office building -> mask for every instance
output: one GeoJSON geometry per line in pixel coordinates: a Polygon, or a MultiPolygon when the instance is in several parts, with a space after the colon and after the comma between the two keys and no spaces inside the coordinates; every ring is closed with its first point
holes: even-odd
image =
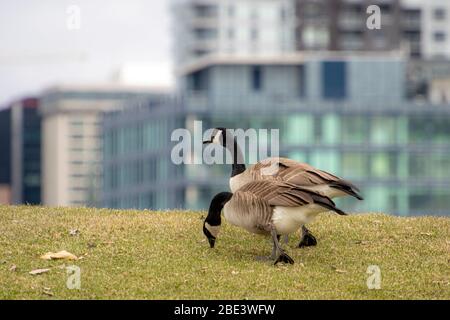
{"type": "Polygon", "coordinates": [[[228,56],[239,55],[257,56],[266,55],[277,55],[295,50],[295,41],[294,36],[296,20],[294,6],[294,2],[290,0],[262,0],[258,1],[250,0],[228,0],[224,1],[208,0],[172,0],[173,21],[172,28],[174,32],[174,55],[176,67],[180,68],[203,57],[210,55],[224,55],[228,56]]]}
{"type": "Polygon", "coordinates": [[[0,110],[0,204],[11,204],[11,121],[10,108],[7,108],[0,110]]]}
{"type": "Polygon", "coordinates": [[[9,105],[7,109],[0,112],[0,122],[1,147],[0,164],[1,168],[0,177],[0,194],[1,202],[15,204],[41,204],[41,169],[40,165],[41,153],[41,119],[37,111],[39,100],[36,98],[26,98],[14,102],[9,105]]]}
{"type": "Polygon", "coordinates": [[[410,0],[296,0],[296,10],[298,21],[296,28],[296,46],[298,50],[378,51],[403,49],[408,50],[412,58],[439,59],[450,59],[450,2],[445,0],[432,0],[428,1],[410,0]],[[380,7],[381,20],[380,29],[369,29],[366,24],[373,11],[367,11],[372,4],[380,7]]]}
{"type": "Polygon", "coordinates": [[[43,118],[42,123],[42,201],[44,205],[53,206],[96,206],[99,202],[99,192],[102,182],[102,134],[100,122],[102,112],[114,110],[119,107],[123,101],[149,97],[151,93],[148,88],[144,87],[135,88],[118,85],[106,85],[104,86],[63,86],[51,88],[43,93],[40,108],[40,112],[43,118]]]}

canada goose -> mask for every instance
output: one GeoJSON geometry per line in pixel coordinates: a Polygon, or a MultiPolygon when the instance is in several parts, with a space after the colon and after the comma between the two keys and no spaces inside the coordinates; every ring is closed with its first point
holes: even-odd
{"type": "MultiPolygon", "coordinates": [[[[350,195],[355,197],[360,200],[363,200],[358,188],[351,183],[327,172],[318,169],[308,164],[285,158],[269,158],[252,165],[247,169],[244,163],[242,151],[236,140],[235,136],[225,128],[215,128],[212,134],[211,139],[203,142],[203,144],[216,143],[223,146],[230,151],[233,158],[231,176],[229,181],[231,192],[235,192],[243,186],[252,181],[267,180],[272,180],[292,183],[303,188],[318,192],[330,198],[340,197],[350,195]],[[273,163],[278,165],[278,170],[273,174],[263,174],[262,170],[269,167],[273,163]],[[230,141],[232,141],[232,148],[230,141]]],[[[302,228],[302,237],[298,247],[317,245],[317,240],[304,225],[302,228]]]]}
{"type": "Polygon", "coordinates": [[[305,224],[311,222],[319,213],[331,210],[341,215],[346,214],[337,208],[331,199],[316,192],[288,183],[265,180],[249,182],[234,193],[226,192],[219,193],[212,199],[207,216],[203,225],[203,232],[207,238],[211,248],[213,248],[221,226],[221,212],[223,208],[225,220],[254,234],[271,234],[274,246],[271,257],[275,259],[275,265],[279,262],[294,263],[293,259],[286,254],[279,243],[279,236],[293,233],[305,224]]]}

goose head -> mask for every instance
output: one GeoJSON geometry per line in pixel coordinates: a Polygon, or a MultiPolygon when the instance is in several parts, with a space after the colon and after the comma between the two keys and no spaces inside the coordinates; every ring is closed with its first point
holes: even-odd
{"type": "Polygon", "coordinates": [[[220,230],[221,222],[221,212],[226,202],[228,202],[232,196],[232,193],[228,192],[221,192],[215,196],[212,200],[208,211],[208,215],[205,220],[203,224],[203,232],[207,239],[211,248],[214,248],[215,242],[218,234],[220,230]]]}
{"type": "Polygon", "coordinates": [[[226,143],[227,130],[226,128],[218,127],[219,128],[214,128],[212,133],[211,136],[210,140],[207,140],[203,141],[203,144],[208,144],[215,143],[225,147],[226,143]]]}

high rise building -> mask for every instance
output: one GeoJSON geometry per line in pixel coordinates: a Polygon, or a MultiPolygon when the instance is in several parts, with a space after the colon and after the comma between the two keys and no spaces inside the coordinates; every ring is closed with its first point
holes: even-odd
{"type": "Polygon", "coordinates": [[[42,123],[42,136],[43,140],[42,151],[42,201],[44,205],[55,206],[96,206],[100,200],[98,198],[102,182],[102,168],[101,164],[103,150],[102,133],[100,124],[102,112],[114,110],[119,107],[123,101],[148,97],[151,93],[148,88],[139,88],[125,87],[118,85],[110,85],[106,86],[67,86],[51,88],[43,93],[40,109],[43,118],[42,123]]]}
{"type": "Polygon", "coordinates": [[[0,204],[11,204],[11,121],[10,108],[6,108],[0,111],[0,204]]]}
{"type": "Polygon", "coordinates": [[[296,10],[298,21],[296,29],[296,46],[298,50],[380,51],[384,50],[407,49],[412,57],[430,59],[443,58],[450,59],[450,2],[445,0],[432,0],[428,1],[410,0],[296,0],[296,10]],[[376,5],[380,8],[381,20],[381,29],[369,29],[366,25],[367,20],[374,12],[367,9],[372,5],[376,5]]]}
{"type": "Polygon", "coordinates": [[[16,204],[41,204],[41,170],[40,166],[41,150],[41,120],[37,110],[39,103],[38,98],[26,98],[11,103],[7,109],[0,112],[0,136],[1,142],[0,169],[0,202],[16,204]]]}
{"type": "Polygon", "coordinates": [[[364,0],[357,1],[345,0],[296,0],[296,10],[298,21],[296,32],[297,46],[297,50],[326,50],[353,51],[357,50],[362,51],[378,51],[398,49],[400,45],[400,9],[399,0],[368,1],[364,0]],[[381,10],[381,29],[370,29],[366,27],[366,22],[369,17],[366,9],[371,5],[377,5],[381,10]]]}
{"type": "Polygon", "coordinates": [[[421,51],[422,49],[424,59],[450,59],[450,2],[445,0],[432,0],[428,1],[408,0],[403,0],[403,6],[414,8],[421,11],[421,27],[422,31],[421,36],[421,51]]]}
{"type": "Polygon", "coordinates": [[[175,63],[178,68],[195,61],[200,58],[210,55],[246,55],[250,56],[273,55],[278,55],[285,52],[293,52],[295,48],[294,30],[296,21],[293,0],[262,0],[258,1],[250,0],[172,0],[175,63]]]}

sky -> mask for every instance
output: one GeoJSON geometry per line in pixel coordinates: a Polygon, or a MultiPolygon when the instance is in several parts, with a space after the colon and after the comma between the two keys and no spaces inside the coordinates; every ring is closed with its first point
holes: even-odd
{"type": "Polygon", "coordinates": [[[169,85],[172,81],[169,0],[19,0],[9,1],[1,0],[0,5],[0,107],[18,98],[38,94],[45,88],[59,84],[94,84],[108,82],[123,65],[127,66],[127,82],[137,78],[137,84],[147,83],[154,86],[169,85]]]}

